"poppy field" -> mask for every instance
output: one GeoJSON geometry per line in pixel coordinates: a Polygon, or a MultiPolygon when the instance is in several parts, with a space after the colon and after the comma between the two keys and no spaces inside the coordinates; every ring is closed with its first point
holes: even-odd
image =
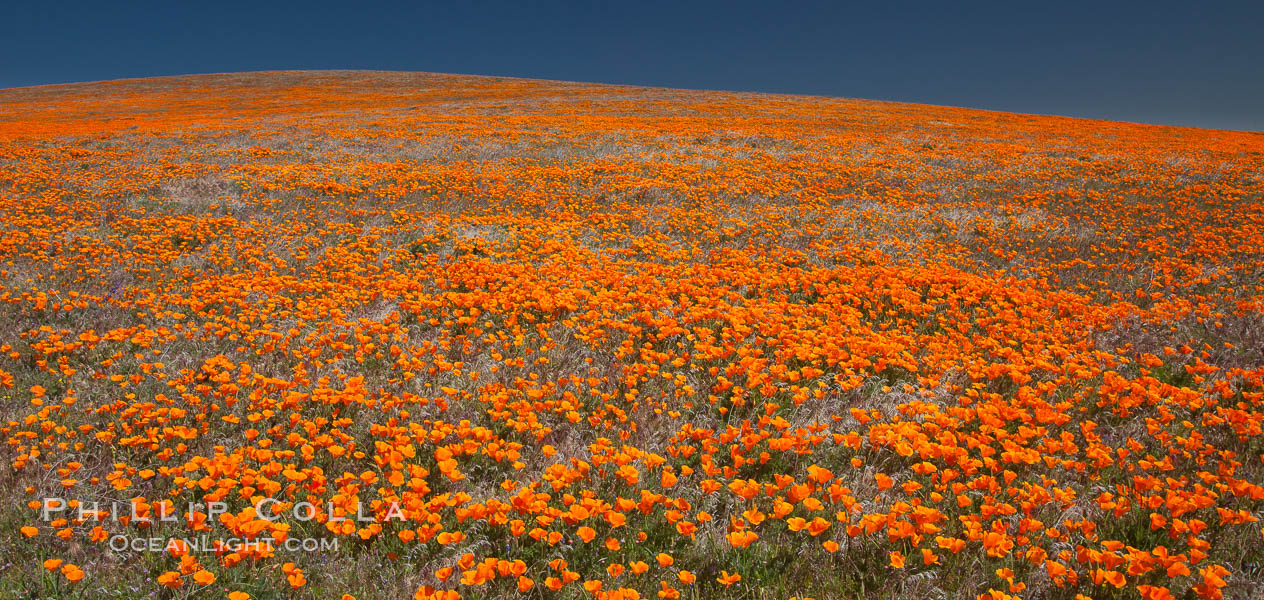
{"type": "Polygon", "coordinates": [[[0,591],[0,598],[166,599],[761,598],[1207,599],[1259,597],[1264,572],[1264,134],[1154,126],[847,99],[679,90],[410,73],[282,72],[150,79],[0,90],[0,591]]]}

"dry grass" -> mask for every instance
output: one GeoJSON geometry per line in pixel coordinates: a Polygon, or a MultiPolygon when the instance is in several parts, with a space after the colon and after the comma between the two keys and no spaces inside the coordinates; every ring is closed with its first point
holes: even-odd
{"type": "MultiPolygon", "coordinates": [[[[224,75],[0,91],[0,430],[6,442],[0,485],[9,508],[0,511],[0,596],[24,598],[190,598],[244,592],[255,598],[426,598],[431,586],[471,597],[655,597],[973,598],[991,591],[1033,599],[1189,596],[1248,598],[1260,584],[1264,409],[1262,136],[837,99],[714,93],[420,74],[330,72],[224,75]],[[85,499],[204,502],[220,491],[246,524],[251,497],[410,501],[408,520],[348,532],[287,518],[293,535],[339,540],[337,553],[279,552],[273,556],[113,552],[93,534],[150,535],[134,523],[44,522],[25,503],[50,495],[85,499]],[[520,560],[534,587],[520,595],[518,575],[479,573],[472,562],[520,560]],[[745,548],[728,534],[745,530],[760,536],[745,548]],[[802,527],[818,517],[830,526],[814,535],[802,527]],[[610,527],[608,510],[627,517],[627,526],[610,527]],[[746,480],[761,486],[751,499],[740,495],[746,480]],[[578,577],[551,591],[550,577],[578,577]],[[542,496],[515,506],[523,489],[542,496]],[[440,544],[439,530],[465,538],[440,544]]],[[[161,537],[191,534],[184,519],[155,528],[161,537]]],[[[243,526],[218,522],[211,532],[225,537],[243,526]]]]}

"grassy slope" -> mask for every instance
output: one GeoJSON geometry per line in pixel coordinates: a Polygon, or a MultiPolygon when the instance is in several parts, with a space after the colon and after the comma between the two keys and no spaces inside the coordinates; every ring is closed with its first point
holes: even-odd
{"type": "MultiPolygon", "coordinates": [[[[522,560],[532,597],[586,597],[584,582],[687,597],[973,597],[990,589],[1032,598],[1192,595],[1247,597],[1261,584],[1262,437],[1261,207],[1264,136],[840,99],[700,92],[421,74],[328,72],[181,77],[0,91],[0,416],[5,444],[0,522],[0,595],[23,597],[315,597],[401,598],[429,585],[474,597],[514,597],[518,577],[480,574],[469,561],[522,560]],[[50,495],[106,501],[228,502],[238,519],[213,525],[215,536],[250,528],[252,499],[403,501],[411,521],[341,531],[285,518],[293,533],[340,539],[339,552],[224,556],[111,553],[94,535],[152,535],[131,522],[43,522],[25,503],[50,495]],[[59,558],[87,573],[77,583],[40,563],[59,558]],[[646,561],[647,573],[614,575],[607,567],[646,561]],[[725,536],[745,530],[759,537],[745,549],[725,536]],[[569,572],[579,578],[553,593],[547,583],[569,572]],[[742,575],[731,588],[716,581],[725,572],[742,575]],[[456,566],[445,584],[435,571],[456,566]]],[[[157,528],[161,536],[190,535],[184,520],[157,528]]]]}

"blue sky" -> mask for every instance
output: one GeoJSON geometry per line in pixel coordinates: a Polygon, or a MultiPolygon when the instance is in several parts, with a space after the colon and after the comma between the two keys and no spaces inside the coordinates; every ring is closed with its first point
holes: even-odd
{"type": "Polygon", "coordinates": [[[1264,130],[1264,2],[890,2],[661,2],[654,0],[612,3],[546,2],[388,3],[311,0],[301,3],[233,2],[10,2],[0,7],[0,88],[172,74],[287,69],[379,69],[514,76],[690,88],[815,94],[1204,127],[1264,130]]]}

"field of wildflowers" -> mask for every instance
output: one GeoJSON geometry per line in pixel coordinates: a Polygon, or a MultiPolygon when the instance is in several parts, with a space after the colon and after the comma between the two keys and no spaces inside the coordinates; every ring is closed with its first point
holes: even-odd
{"type": "Polygon", "coordinates": [[[688,91],[425,74],[290,72],[167,78],[0,90],[0,555],[0,598],[430,599],[485,598],[1250,598],[1264,580],[1264,135],[826,98],[688,91]]]}

